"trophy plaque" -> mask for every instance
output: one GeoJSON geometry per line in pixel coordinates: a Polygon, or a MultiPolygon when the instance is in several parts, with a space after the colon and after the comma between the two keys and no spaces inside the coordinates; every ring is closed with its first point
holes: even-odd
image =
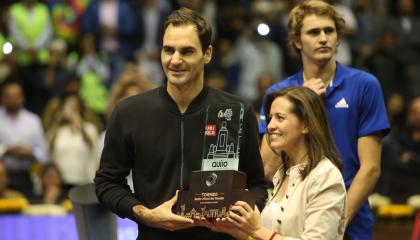
{"type": "Polygon", "coordinates": [[[245,201],[251,206],[255,206],[255,194],[246,190],[246,174],[242,172],[238,171],[240,150],[243,127],[244,105],[237,102],[237,104],[231,104],[211,105],[207,108],[203,150],[202,166],[200,171],[193,171],[191,174],[189,190],[179,190],[177,203],[174,212],[179,215],[190,218],[201,217],[212,219],[226,217],[229,210],[229,206],[239,200],[245,201]]]}

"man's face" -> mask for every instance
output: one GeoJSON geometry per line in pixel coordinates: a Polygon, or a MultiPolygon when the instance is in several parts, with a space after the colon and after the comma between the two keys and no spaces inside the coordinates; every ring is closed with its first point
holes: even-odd
{"type": "Polygon", "coordinates": [[[304,62],[307,61],[315,63],[324,63],[330,61],[331,59],[335,59],[335,55],[338,44],[338,37],[335,24],[333,20],[329,17],[325,16],[312,15],[308,15],[303,19],[300,40],[295,42],[295,46],[300,50],[302,59],[304,62]]]}
{"type": "Polygon", "coordinates": [[[203,55],[201,44],[196,30],[194,26],[190,25],[174,27],[173,25],[169,25],[166,29],[163,39],[163,46],[161,54],[161,60],[164,72],[168,80],[168,85],[171,84],[177,86],[184,86],[193,83],[203,83],[204,69],[204,65],[210,61],[212,49],[210,46],[203,55]]]}
{"type": "Polygon", "coordinates": [[[23,93],[21,87],[17,84],[9,84],[8,86],[7,84],[3,90],[2,99],[2,103],[3,105],[9,113],[15,113],[20,110],[23,105],[24,97],[23,98],[23,93]]]}

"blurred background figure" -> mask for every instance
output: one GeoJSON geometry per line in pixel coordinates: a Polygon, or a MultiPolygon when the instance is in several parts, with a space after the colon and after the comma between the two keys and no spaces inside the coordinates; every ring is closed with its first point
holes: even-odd
{"type": "Polygon", "coordinates": [[[126,98],[149,90],[157,86],[146,77],[144,73],[140,70],[132,63],[128,63],[125,68],[118,81],[111,89],[107,103],[107,118],[109,118],[114,108],[118,102],[126,98]]]}
{"type": "Polygon", "coordinates": [[[377,7],[374,0],[354,0],[354,12],[357,23],[357,32],[351,36],[350,43],[352,48],[353,58],[353,64],[357,66],[362,68],[366,57],[370,55],[374,49],[374,45],[378,40],[380,36],[384,31],[384,28],[386,23],[386,19],[380,15],[377,7]]]}
{"type": "Polygon", "coordinates": [[[397,0],[393,1],[395,12],[396,10],[395,16],[390,19],[390,25],[393,30],[397,33],[399,45],[406,47],[419,47],[420,43],[420,18],[416,14],[416,6],[414,0],[397,0]]]}
{"type": "Polygon", "coordinates": [[[420,190],[418,186],[420,186],[420,100],[420,96],[418,96],[409,101],[406,117],[407,120],[404,129],[398,131],[395,129],[383,140],[382,159],[382,163],[383,173],[377,186],[376,191],[381,194],[390,197],[394,203],[405,203],[406,199],[412,195],[420,194],[420,190]]]}
{"type": "Polygon", "coordinates": [[[21,0],[12,4],[9,10],[8,28],[9,38],[13,46],[13,53],[15,56],[19,71],[19,78],[26,94],[26,100],[25,107],[36,114],[40,114],[44,105],[47,92],[43,83],[42,75],[43,67],[47,65],[49,61],[49,47],[53,36],[53,32],[49,10],[46,4],[37,0],[21,0]]]}
{"type": "Polygon", "coordinates": [[[55,114],[54,122],[48,132],[48,145],[51,161],[56,164],[63,175],[63,179],[65,186],[65,191],[76,185],[81,185],[93,182],[93,177],[97,167],[95,157],[94,144],[97,140],[98,132],[95,126],[84,119],[83,112],[84,106],[80,98],[76,95],[69,95],[62,98],[60,107],[55,114]]]}
{"type": "Polygon", "coordinates": [[[222,71],[220,70],[214,69],[210,71],[209,72],[205,80],[206,85],[220,90],[226,90],[227,83],[224,75],[222,71]]]}
{"type": "Polygon", "coordinates": [[[67,46],[65,40],[56,39],[51,42],[49,49],[50,59],[48,65],[43,68],[42,75],[43,85],[46,90],[46,94],[45,99],[47,100],[43,102],[43,106],[45,106],[46,102],[52,97],[60,96],[66,80],[67,75],[75,68],[74,63],[72,63],[67,54],[67,46]]]}
{"type": "Polygon", "coordinates": [[[263,103],[263,101],[264,95],[267,89],[276,82],[276,79],[274,79],[273,75],[269,73],[265,72],[266,73],[262,73],[258,78],[257,84],[258,96],[256,100],[253,103],[254,110],[256,111],[257,115],[257,119],[259,119],[259,115],[260,115],[258,110],[260,109],[263,103]]]}
{"type": "Polygon", "coordinates": [[[83,20],[83,29],[84,33],[94,34],[96,46],[98,52],[105,54],[110,72],[110,81],[105,85],[109,88],[116,82],[127,60],[131,59],[136,46],[136,32],[138,29],[136,23],[135,13],[130,1],[120,0],[92,0],[87,7],[83,20]]]}
{"type": "Polygon", "coordinates": [[[25,198],[25,196],[21,193],[17,191],[13,190],[9,188],[9,182],[10,180],[7,171],[6,165],[2,162],[0,160],[0,199],[8,199],[21,198],[25,198]]]}
{"type": "Polygon", "coordinates": [[[24,193],[29,199],[33,194],[33,183],[31,175],[31,168],[36,163],[42,163],[46,161],[46,157],[44,133],[40,118],[36,115],[23,108],[24,98],[24,94],[20,83],[8,81],[4,83],[1,88],[0,125],[0,158],[5,164],[8,170],[10,181],[10,187],[24,193]]]}
{"type": "Polygon", "coordinates": [[[235,93],[252,102],[259,98],[257,87],[258,78],[262,72],[267,72],[280,79],[282,78],[283,60],[282,55],[282,51],[279,46],[272,41],[267,35],[270,34],[266,26],[262,32],[260,26],[266,22],[266,15],[270,14],[272,1],[261,0],[252,2],[251,9],[251,19],[243,30],[241,36],[236,40],[234,48],[235,48],[236,60],[240,65],[239,82],[235,93]]]}
{"type": "Polygon", "coordinates": [[[407,82],[405,78],[400,76],[404,67],[403,58],[405,58],[404,53],[398,46],[398,38],[395,32],[390,29],[385,29],[381,34],[375,44],[373,44],[369,54],[365,59],[365,63],[362,63],[368,71],[377,77],[381,84],[384,94],[385,99],[387,99],[393,94],[401,94],[406,91],[406,86],[407,82]]]}
{"type": "Polygon", "coordinates": [[[388,118],[390,122],[391,126],[391,130],[399,132],[400,131],[405,128],[406,123],[405,119],[406,120],[405,116],[406,112],[405,101],[402,95],[398,93],[394,93],[387,98],[387,102],[386,102],[388,114],[388,118]]]}
{"type": "MultiPolygon", "coordinates": [[[[81,82],[80,77],[76,74],[72,73],[68,73],[65,77],[66,79],[62,88],[59,95],[52,98],[48,101],[44,109],[42,116],[42,120],[44,129],[48,130],[52,126],[56,116],[55,115],[57,111],[61,108],[61,102],[64,97],[71,95],[78,95],[80,91],[81,87],[81,82]]],[[[85,120],[94,124],[99,132],[103,130],[104,126],[104,122],[103,121],[102,116],[93,111],[90,107],[85,105],[83,109],[83,115],[85,120]]]]}
{"type": "Polygon", "coordinates": [[[53,163],[48,163],[42,166],[42,170],[40,174],[41,186],[41,193],[35,196],[31,202],[31,203],[36,204],[62,204],[67,198],[68,192],[63,189],[63,180],[61,172],[57,166],[53,163]]]}
{"type": "Polygon", "coordinates": [[[87,106],[99,114],[104,114],[106,107],[106,101],[108,94],[108,85],[112,78],[111,73],[112,69],[108,65],[106,53],[96,51],[96,42],[93,34],[88,33],[83,35],[81,45],[81,58],[77,66],[76,73],[81,80],[79,94],[87,106]]]}
{"type": "Polygon", "coordinates": [[[82,18],[85,10],[90,0],[45,0],[49,7],[51,15],[52,22],[54,33],[54,37],[65,41],[69,48],[69,52],[76,50],[77,46],[80,36],[80,31],[82,18]]]}
{"type": "Polygon", "coordinates": [[[36,64],[46,64],[48,61],[48,47],[53,35],[53,32],[49,10],[47,5],[37,0],[22,0],[13,4],[10,9],[8,25],[9,35],[11,40],[17,51],[19,65],[26,66],[36,64]]]}
{"type": "Polygon", "coordinates": [[[86,34],[81,37],[81,44],[80,48],[81,56],[80,60],[77,66],[77,74],[82,77],[82,78],[88,74],[95,74],[105,86],[109,82],[110,74],[109,69],[106,63],[106,57],[100,54],[96,50],[96,45],[94,35],[90,34],[86,34]]]}
{"type": "Polygon", "coordinates": [[[393,2],[395,11],[396,11],[394,16],[390,18],[388,25],[395,32],[398,39],[398,50],[404,68],[400,70],[400,79],[405,79],[400,84],[405,86],[406,94],[409,98],[420,95],[420,22],[420,18],[416,12],[416,2],[412,0],[398,0],[393,2]]]}
{"type": "Polygon", "coordinates": [[[164,80],[164,76],[160,62],[160,47],[162,39],[161,31],[161,27],[169,13],[170,9],[169,10],[166,1],[152,0],[133,0],[134,4],[138,30],[137,33],[136,40],[138,43],[137,49],[134,56],[140,69],[146,76],[149,79],[156,85],[161,85],[164,80]]]}

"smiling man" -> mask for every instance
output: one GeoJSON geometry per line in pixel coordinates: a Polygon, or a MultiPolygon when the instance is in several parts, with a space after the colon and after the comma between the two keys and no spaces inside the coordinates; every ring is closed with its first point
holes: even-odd
{"type": "Polygon", "coordinates": [[[173,214],[171,209],[176,202],[176,190],[186,190],[189,186],[191,171],[201,169],[206,113],[206,109],[210,104],[233,103],[241,102],[245,106],[243,134],[240,149],[239,170],[247,173],[247,188],[256,193],[258,206],[264,206],[267,193],[259,147],[259,135],[254,112],[249,104],[230,94],[204,86],[204,65],[210,62],[212,53],[211,38],[211,29],[208,23],[194,12],[183,7],[170,15],[165,23],[161,56],[162,65],[167,78],[166,85],[142,94],[131,97],[121,102],[115,109],[109,122],[99,169],[95,178],[96,190],[99,201],[121,217],[128,217],[139,224],[139,239],[210,239],[232,239],[230,236],[213,232],[200,226],[200,221],[196,221],[173,214]],[[125,179],[131,169],[133,173],[134,193],[131,193],[125,179]]]}
{"type": "MultiPolygon", "coordinates": [[[[310,88],[323,97],[332,129],[333,135],[343,163],[343,176],[348,193],[347,198],[347,227],[345,239],[372,239],[371,232],[373,225],[373,220],[367,200],[368,195],[373,188],[380,174],[380,164],[381,138],[390,130],[380,85],[377,79],[371,74],[352,68],[346,67],[337,62],[335,56],[340,38],[343,34],[345,22],[341,15],[330,5],[322,1],[313,0],[303,2],[290,11],[288,24],[289,42],[299,54],[302,61],[303,69],[297,73],[282,81],[273,85],[267,90],[266,95],[290,86],[298,86],[302,85],[310,88]]],[[[266,135],[263,136],[261,150],[266,178],[271,180],[281,162],[268,146],[266,135]]],[[[264,108],[261,109],[259,130],[262,135],[266,133],[267,125],[264,116],[264,108]]]]}

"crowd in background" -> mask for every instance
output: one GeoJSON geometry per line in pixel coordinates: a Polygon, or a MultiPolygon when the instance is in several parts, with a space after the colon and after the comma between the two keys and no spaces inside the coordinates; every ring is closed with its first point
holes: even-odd
{"type": "MultiPolygon", "coordinates": [[[[59,203],[65,199],[71,187],[91,182],[99,161],[107,120],[118,101],[132,95],[143,92],[166,83],[160,62],[161,32],[163,21],[171,11],[183,6],[196,10],[212,24],[214,55],[206,70],[206,81],[208,85],[234,93],[253,103],[256,111],[260,109],[264,92],[272,84],[295,72],[301,67],[297,55],[287,43],[287,14],[298,0],[98,0],[5,0],[0,2],[0,80],[1,87],[0,111],[0,198],[24,196],[32,203],[59,203]],[[266,34],[259,30],[264,22],[270,31],[266,34]]],[[[420,5],[413,0],[328,0],[342,12],[346,21],[345,36],[339,46],[337,60],[343,64],[363,69],[375,75],[381,83],[392,128],[391,133],[383,140],[382,175],[375,191],[390,198],[395,202],[403,202],[410,196],[420,193],[420,92],[420,5]]]]}

